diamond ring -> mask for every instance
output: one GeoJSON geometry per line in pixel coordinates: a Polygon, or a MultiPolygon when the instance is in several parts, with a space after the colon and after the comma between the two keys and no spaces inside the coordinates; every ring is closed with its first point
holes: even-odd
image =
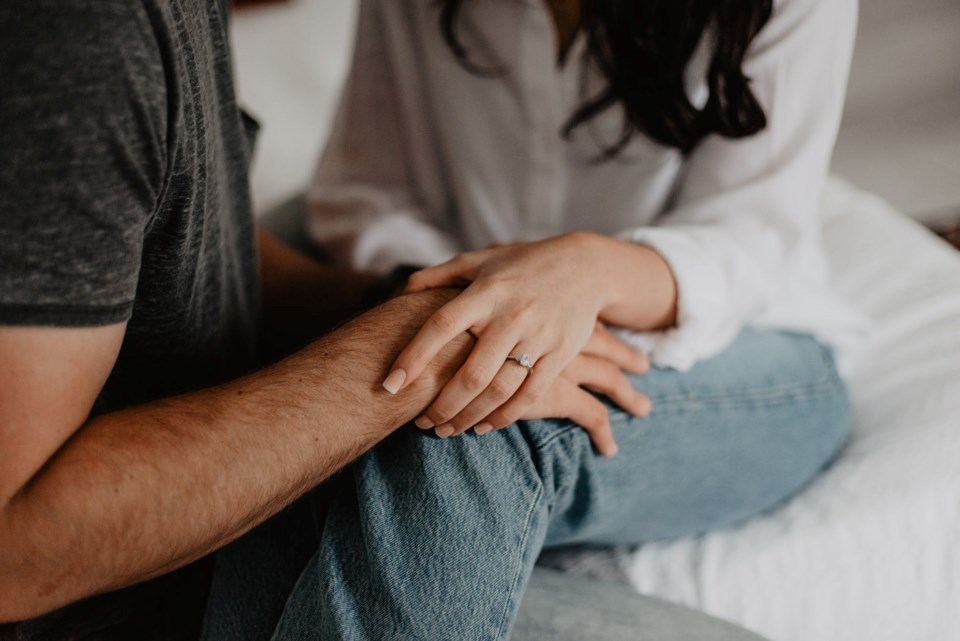
{"type": "Polygon", "coordinates": [[[516,362],[523,367],[528,370],[533,370],[533,362],[528,354],[520,354],[518,355],[512,355],[508,357],[508,360],[512,360],[516,362]]]}

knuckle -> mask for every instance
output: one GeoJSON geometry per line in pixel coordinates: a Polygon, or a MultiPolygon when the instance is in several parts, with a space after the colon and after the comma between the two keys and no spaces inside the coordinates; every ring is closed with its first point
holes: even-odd
{"type": "Polygon", "coordinates": [[[442,309],[435,313],[430,322],[433,328],[444,334],[452,331],[455,323],[455,319],[453,314],[446,310],[442,309]]]}
{"type": "Polygon", "coordinates": [[[615,384],[617,384],[624,380],[622,373],[619,367],[608,361],[604,361],[597,364],[599,376],[605,381],[615,384]]]}
{"type": "Polygon", "coordinates": [[[462,374],[462,382],[465,388],[471,391],[478,391],[486,387],[489,381],[488,371],[485,367],[478,365],[474,365],[465,369],[462,374]]]}
{"type": "Polygon", "coordinates": [[[490,394],[497,400],[504,400],[510,397],[515,392],[515,386],[508,381],[505,377],[496,377],[491,383],[489,387],[490,394]]]}
{"type": "Polygon", "coordinates": [[[601,405],[597,405],[592,407],[588,414],[589,419],[596,429],[600,430],[604,428],[608,417],[606,409],[601,405]]]}
{"type": "Polygon", "coordinates": [[[536,389],[532,389],[528,387],[519,391],[515,397],[516,404],[522,408],[521,411],[535,404],[542,395],[540,391],[536,389]]]}
{"type": "Polygon", "coordinates": [[[556,344],[556,351],[563,353],[567,353],[575,351],[575,344],[570,338],[566,336],[561,336],[558,340],[556,344]]]}
{"type": "Polygon", "coordinates": [[[524,301],[510,311],[508,315],[509,320],[514,323],[518,323],[526,321],[533,314],[534,308],[534,303],[531,301],[524,301]]]}
{"type": "Polygon", "coordinates": [[[441,425],[449,421],[453,417],[454,413],[453,409],[447,405],[442,403],[436,403],[425,415],[432,420],[436,425],[441,425]]]}
{"type": "Polygon", "coordinates": [[[427,351],[425,346],[418,341],[417,344],[408,349],[397,361],[397,366],[406,368],[408,372],[413,368],[419,365],[426,365],[427,357],[427,351]]]}
{"type": "Polygon", "coordinates": [[[499,285],[495,279],[489,278],[487,279],[477,280],[470,284],[470,288],[477,294],[486,295],[495,294],[499,289],[499,285]]]}

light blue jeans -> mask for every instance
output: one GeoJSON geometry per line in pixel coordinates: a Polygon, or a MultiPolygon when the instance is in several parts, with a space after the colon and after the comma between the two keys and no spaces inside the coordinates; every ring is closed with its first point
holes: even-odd
{"type": "Polygon", "coordinates": [[[621,452],[611,461],[596,455],[584,431],[567,421],[527,421],[490,435],[441,440],[411,427],[401,429],[351,466],[332,487],[329,506],[318,492],[220,554],[206,625],[206,639],[303,639],[374,641],[508,640],[538,556],[546,548],[576,545],[636,544],[691,535],[733,524],[776,506],[808,483],[838,453],[848,434],[849,401],[829,351],[807,335],[746,329],[729,350],[685,373],[655,369],[634,384],[650,396],[654,409],[651,417],[636,420],[612,405],[609,412],[621,452]]]}

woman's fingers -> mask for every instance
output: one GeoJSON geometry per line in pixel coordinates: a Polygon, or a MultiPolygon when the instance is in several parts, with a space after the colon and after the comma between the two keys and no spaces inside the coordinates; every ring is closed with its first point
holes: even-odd
{"type": "Polygon", "coordinates": [[[651,410],[651,403],[648,397],[634,389],[630,381],[619,368],[610,361],[600,358],[581,355],[574,360],[564,373],[564,378],[576,385],[583,386],[608,398],[615,404],[636,417],[647,417],[651,410]]]}
{"type": "Polygon", "coordinates": [[[602,358],[613,363],[625,371],[639,375],[646,374],[650,367],[650,362],[648,357],[617,338],[606,329],[602,323],[598,323],[591,337],[581,353],[602,358]]]}
{"type": "MultiPolygon", "coordinates": [[[[492,430],[501,429],[521,419],[529,409],[535,405],[546,393],[557,379],[565,364],[565,360],[556,352],[551,352],[535,362],[526,379],[514,395],[505,403],[490,414],[487,418],[486,422],[492,430]]],[[[517,363],[511,363],[519,368],[523,367],[517,363]]]]}
{"type": "MultiPolygon", "coordinates": [[[[494,323],[484,329],[478,338],[477,343],[464,363],[445,386],[439,395],[416,422],[419,427],[444,426],[460,413],[465,407],[480,396],[496,378],[502,366],[517,344],[517,336],[507,323],[494,323]]],[[[488,413],[497,407],[489,407],[488,413]]]]}
{"type": "MultiPolygon", "coordinates": [[[[602,456],[613,457],[618,451],[606,406],[591,394],[567,379],[558,378],[549,390],[549,394],[527,410],[526,414],[520,418],[532,419],[545,418],[565,418],[579,425],[587,432],[594,446],[602,456]]],[[[490,421],[484,421],[476,426],[476,433],[482,435],[503,428],[502,421],[495,424],[490,421]]]]}
{"type": "Polygon", "coordinates": [[[579,388],[570,389],[569,396],[570,409],[565,417],[576,423],[585,429],[598,452],[605,457],[614,457],[620,449],[616,443],[606,407],[597,399],[589,393],[579,388]]]}
{"type": "Polygon", "coordinates": [[[409,277],[404,293],[408,294],[439,287],[464,286],[473,279],[468,276],[484,261],[478,252],[470,252],[459,255],[442,264],[424,269],[416,272],[409,277]]]}
{"type": "Polygon", "coordinates": [[[494,430],[485,420],[489,415],[512,397],[523,383],[527,376],[526,370],[510,360],[502,365],[497,375],[487,388],[455,417],[445,425],[438,429],[438,434],[442,437],[459,435],[473,427],[477,427],[479,435],[494,430]]]}
{"type": "Polygon", "coordinates": [[[486,312],[475,298],[465,292],[452,300],[438,310],[430,317],[417,334],[397,358],[382,386],[390,393],[395,394],[411,384],[444,346],[460,334],[467,331],[482,319],[486,312]]]}
{"type": "Polygon", "coordinates": [[[588,434],[597,451],[605,457],[614,457],[619,449],[615,441],[606,406],[588,392],[565,379],[559,379],[551,390],[551,394],[545,406],[541,404],[535,410],[533,417],[548,417],[565,418],[581,426],[588,434]]]}

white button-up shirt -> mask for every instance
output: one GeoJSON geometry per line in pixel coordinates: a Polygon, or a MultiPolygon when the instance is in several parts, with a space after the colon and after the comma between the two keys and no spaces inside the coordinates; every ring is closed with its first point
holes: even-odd
{"type": "MultiPolygon", "coordinates": [[[[459,31],[474,63],[493,72],[479,76],[462,68],[439,33],[437,4],[430,0],[361,0],[356,50],[334,129],[310,192],[309,232],[343,264],[384,273],[400,263],[431,265],[496,242],[540,239],[576,230],[593,231],[652,246],[669,262],[678,284],[678,326],[668,331],[628,334],[632,343],[649,352],[657,365],[683,369],[726,348],[745,324],[812,333],[844,355],[859,334],[860,322],[827,288],[818,210],[842,108],[856,24],[857,0],[777,0],[772,18],[751,45],[744,70],[768,118],[768,128],[745,140],[709,136],[687,157],[638,133],[619,157],[599,163],[598,156],[621,132],[623,112],[618,105],[562,138],[561,130],[577,107],[605,86],[603,78],[589,61],[583,36],[577,38],[562,67],[557,65],[557,36],[544,0],[471,0],[464,3],[459,31]]],[[[687,68],[687,91],[694,104],[704,105],[708,94],[705,78],[713,39],[708,33],[687,68]]]]}

